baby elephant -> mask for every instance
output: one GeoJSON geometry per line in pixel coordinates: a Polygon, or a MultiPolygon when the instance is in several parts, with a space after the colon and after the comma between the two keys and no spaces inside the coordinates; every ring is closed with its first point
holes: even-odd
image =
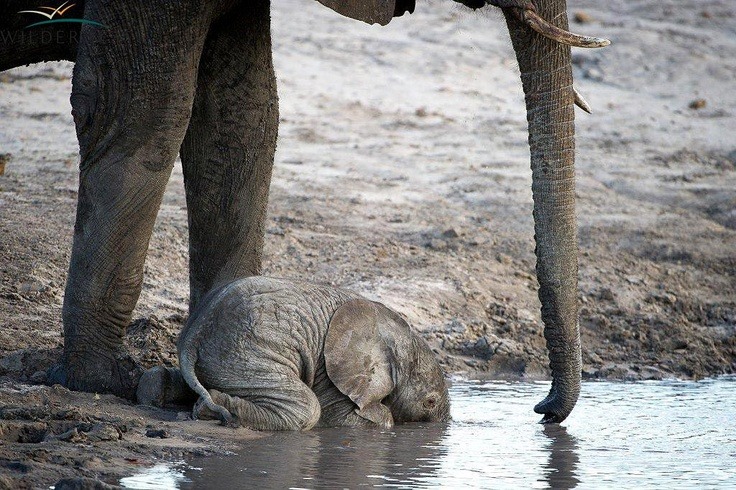
{"type": "Polygon", "coordinates": [[[194,409],[195,418],[206,408],[229,422],[234,414],[239,424],[256,430],[300,430],[320,426],[352,426],[375,425],[389,429],[394,423],[414,421],[449,421],[449,399],[443,372],[429,347],[398,314],[381,304],[370,301],[348,291],[316,285],[262,277],[253,277],[235,281],[213,291],[202,301],[182,332],[178,344],[181,376],[200,397],[194,409]]]}

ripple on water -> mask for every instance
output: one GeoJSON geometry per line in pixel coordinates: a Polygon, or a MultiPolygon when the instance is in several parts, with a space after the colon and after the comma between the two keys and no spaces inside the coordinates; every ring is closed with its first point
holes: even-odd
{"type": "Polygon", "coordinates": [[[446,424],[409,424],[390,431],[343,429],[323,429],[300,433],[281,433],[246,443],[239,456],[195,459],[189,463],[194,466],[158,465],[119,482],[125,488],[320,488],[366,487],[411,488],[445,487],[458,488],[657,488],[736,487],[736,434],[736,376],[694,382],[668,381],[627,383],[585,382],[578,406],[564,425],[541,426],[535,423],[539,417],[530,408],[546,395],[550,384],[483,381],[456,381],[451,388],[453,422],[446,424]]]}

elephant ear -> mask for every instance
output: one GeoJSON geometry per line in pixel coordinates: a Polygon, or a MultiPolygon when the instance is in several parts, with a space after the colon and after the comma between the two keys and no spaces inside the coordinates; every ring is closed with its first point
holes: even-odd
{"type": "Polygon", "coordinates": [[[377,23],[383,25],[387,25],[394,16],[401,16],[405,12],[414,12],[415,0],[318,0],[319,2],[344,16],[371,24],[377,23]]]}
{"type": "Polygon", "coordinates": [[[393,421],[389,409],[380,401],[394,390],[389,349],[380,336],[379,326],[388,319],[380,305],[363,299],[356,299],[343,304],[334,314],[330,321],[325,342],[324,354],[327,373],[330,379],[340,391],[351,399],[358,407],[356,414],[383,427],[392,427],[393,421]]]}

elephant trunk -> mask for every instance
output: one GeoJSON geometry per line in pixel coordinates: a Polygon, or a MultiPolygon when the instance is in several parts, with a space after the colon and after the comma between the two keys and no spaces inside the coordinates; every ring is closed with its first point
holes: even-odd
{"type": "MultiPolygon", "coordinates": [[[[542,422],[562,422],[572,410],[579,396],[581,369],[581,348],[578,318],[577,283],[577,236],[575,210],[574,139],[574,96],[570,47],[551,40],[529,28],[512,9],[503,9],[520,69],[526,103],[531,159],[537,265],[541,311],[553,380],[550,394],[534,408],[536,412],[544,415],[542,422]]],[[[566,0],[537,1],[537,13],[553,25],[567,29],[566,0]]]]}

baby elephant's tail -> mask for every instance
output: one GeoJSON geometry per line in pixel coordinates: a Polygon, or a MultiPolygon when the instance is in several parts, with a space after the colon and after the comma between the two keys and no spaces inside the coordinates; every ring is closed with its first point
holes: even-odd
{"type": "Polygon", "coordinates": [[[199,413],[203,405],[220,416],[222,423],[226,425],[231,425],[233,417],[231,413],[224,407],[215,403],[210,394],[197,378],[194,369],[198,357],[195,345],[190,345],[180,351],[180,356],[179,360],[181,373],[187,383],[200,397],[193,410],[193,418],[198,418],[199,413]]]}

